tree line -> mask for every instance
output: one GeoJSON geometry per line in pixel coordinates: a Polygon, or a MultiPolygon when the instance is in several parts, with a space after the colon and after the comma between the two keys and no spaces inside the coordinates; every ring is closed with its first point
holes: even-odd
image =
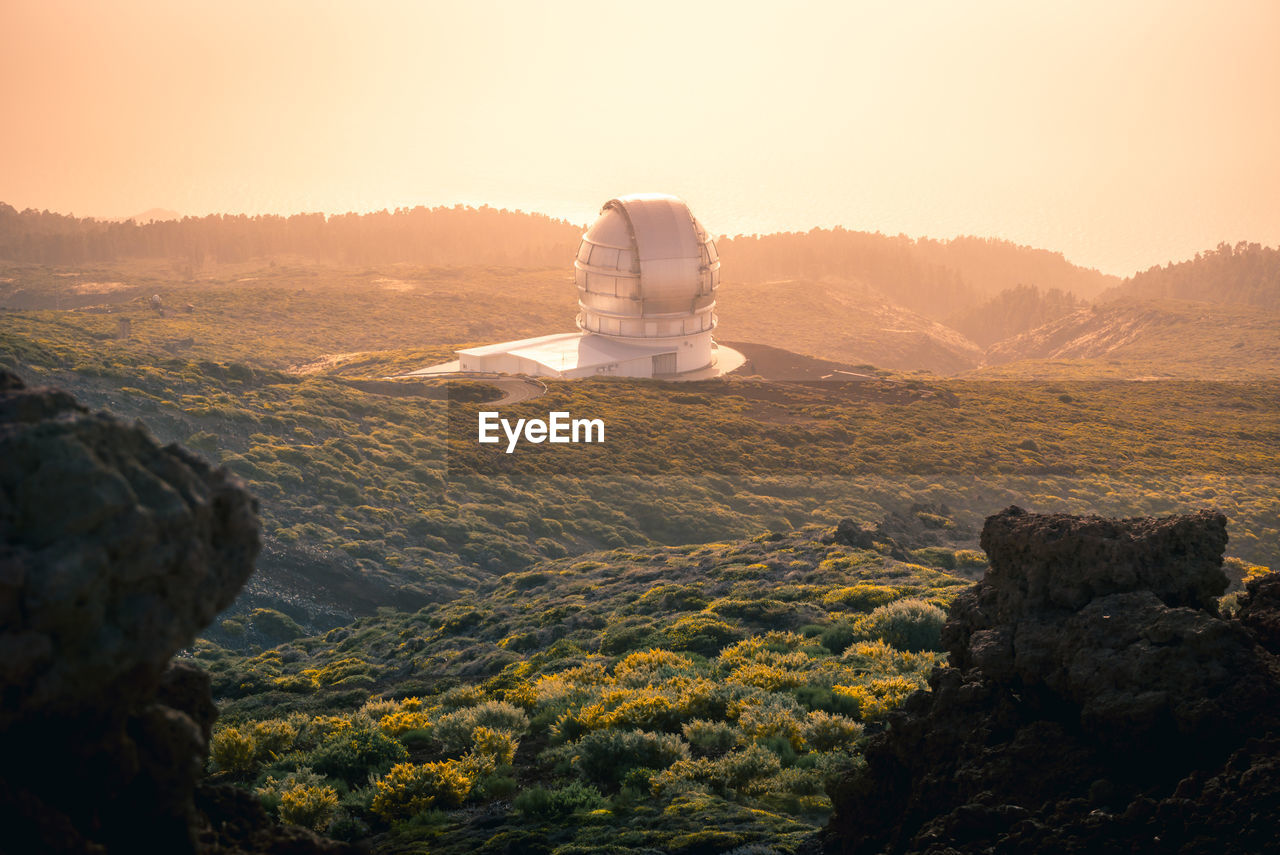
{"type": "Polygon", "coordinates": [[[1194,258],[1181,262],[1154,266],[1129,278],[1120,286],[1107,292],[1103,298],[1135,297],[1141,299],[1176,299],[1248,305],[1264,308],[1280,308],[1280,249],[1242,241],[1232,245],[1222,241],[1215,249],[1196,254],[1194,258]]]}
{"type": "Polygon", "coordinates": [[[407,262],[435,266],[493,265],[539,267],[563,265],[577,250],[582,228],[547,216],[482,206],[418,207],[361,214],[230,215],[220,214],[144,223],[98,220],[29,209],[21,212],[0,202],[0,258],[37,264],[70,265],[133,258],[166,258],[183,261],[196,268],[206,263],[232,263],[278,255],[294,255],[347,264],[407,262]]]}

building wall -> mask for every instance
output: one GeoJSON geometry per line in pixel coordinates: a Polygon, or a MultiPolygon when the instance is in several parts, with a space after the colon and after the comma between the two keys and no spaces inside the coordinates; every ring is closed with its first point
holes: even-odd
{"type": "MultiPolygon", "coordinates": [[[[613,376],[639,378],[653,377],[654,363],[652,354],[595,365],[584,366],[561,371],[556,365],[547,365],[509,353],[499,352],[480,355],[471,355],[459,352],[459,370],[466,371],[556,377],[575,379],[597,376],[613,376]]],[[[700,369],[710,365],[712,357],[712,338],[710,331],[670,341],[658,352],[674,352],[676,356],[676,374],[700,369]]]]}

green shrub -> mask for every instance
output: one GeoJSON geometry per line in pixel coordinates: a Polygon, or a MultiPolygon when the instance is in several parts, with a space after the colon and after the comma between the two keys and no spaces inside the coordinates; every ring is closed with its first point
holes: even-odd
{"type": "Polygon", "coordinates": [[[941,631],[946,621],[946,614],[940,608],[918,599],[906,599],[879,607],[858,621],[854,628],[856,634],[864,640],[880,639],[897,649],[912,652],[942,650],[941,631]]]}
{"type": "Polygon", "coordinates": [[[288,616],[276,610],[264,608],[256,608],[249,614],[249,624],[252,629],[262,635],[270,644],[274,645],[293,640],[302,636],[305,632],[298,623],[288,616]]]}
{"type": "Polygon", "coordinates": [[[408,758],[408,753],[402,744],[378,730],[365,728],[350,728],[333,734],[324,739],[310,755],[309,765],[322,774],[342,780],[353,786],[365,781],[369,774],[383,774],[394,764],[408,758]]]}
{"type": "Polygon", "coordinates": [[[702,720],[694,720],[683,725],[682,732],[695,756],[719,757],[747,742],[744,735],[737,727],[725,722],[702,720]]]}
{"type": "Polygon", "coordinates": [[[653,647],[657,641],[657,632],[651,621],[645,620],[630,619],[619,622],[612,623],[600,634],[600,652],[609,655],[617,655],[638,649],[647,649],[653,647]]]}
{"type": "Polygon", "coordinates": [[[862,733],[862,726],[851,719],[821,711],[814,711],[809,714],[802,726],[801,733],[811,748],[820,751],[830,751],[845,747],[856,740],[862,733]]]}
{"type": "Polygon", "coordinates": [[[712,658],[727,645],[741,638],[743,634],[740,630],[713,616],[700,613],[679,618],[664,630],[668,648],[679,651],[688,651],[712,658]]]}
{"type": "Polygon", "coordinates": [[[514,807],[526,816],[535,819],[550,820],[564,817],[577,813],[599,809],[607,803],[605,798],[595,787],[575,780],[566,786],[550,790],[535,786],[520,793],[513,802],[514,807]]]}
{"type": "Polygon", "coordinates": [[[820,644],[834,654],[839,654],[849,647],[855,639],[855,634],[852,624],[845,622],[839,622],[823,630],[819,637],[820,644]]]}
{"type": "Polygon", "coordinates": [[[621,782],[629,770],[640,767],[660,770],[689,755],[688,747],[677,735],[607,729],[590,732],[576,743],[571,743],[575,771],[589,780],[606,785],[615,785],[621,782]]]}
{"type": "Polygon", "coordinates": [[[912,550],[911,556],[927,566],[937,567],[951,571],[957,567],[957,557],[953,550],[941,547],[926,547],[912,550]]]}
{"type": "Polygon", "coordinates": [[[508,734],[517,738],[528,731],[529,722],[527,714],[518,707],[505,701],[491,701],[468,707],[443,715],[433,729],[434,738],[440,742],[447,754],[463,753],[472,747],[476,728],[483,728],[508,734]]]}

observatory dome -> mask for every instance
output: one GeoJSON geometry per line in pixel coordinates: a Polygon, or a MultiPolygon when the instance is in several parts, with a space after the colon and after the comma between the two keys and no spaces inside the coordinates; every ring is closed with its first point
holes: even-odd
{"type": "Polygon", "coordinates": [[[663,194],[635,194],[612,199],[603,206],[600,216],[585,234],[574,262],[579,305],[578,326],[584,332],[639,342],[692,337],[705,338],[706,358],[710,361],[710,334],[716,325],[715,300],[720,264],[714,242],[681,199],[663,194]]]}

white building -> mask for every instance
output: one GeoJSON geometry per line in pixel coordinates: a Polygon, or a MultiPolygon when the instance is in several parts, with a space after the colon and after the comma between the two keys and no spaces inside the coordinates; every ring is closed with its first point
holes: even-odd
{"type": "Polygon", "coordinates": [[[741,355],[713,343],[720,261],[713,241],[682,200],[664,194],[635,194],[610,200],[585,234],[574,263],[579,307],[577,331],[458,350],[458,361],[414,374],[453,371],[538,375],[570,379],[601,375],[690,379],[714,376],[740,366],[741,355]]]}

